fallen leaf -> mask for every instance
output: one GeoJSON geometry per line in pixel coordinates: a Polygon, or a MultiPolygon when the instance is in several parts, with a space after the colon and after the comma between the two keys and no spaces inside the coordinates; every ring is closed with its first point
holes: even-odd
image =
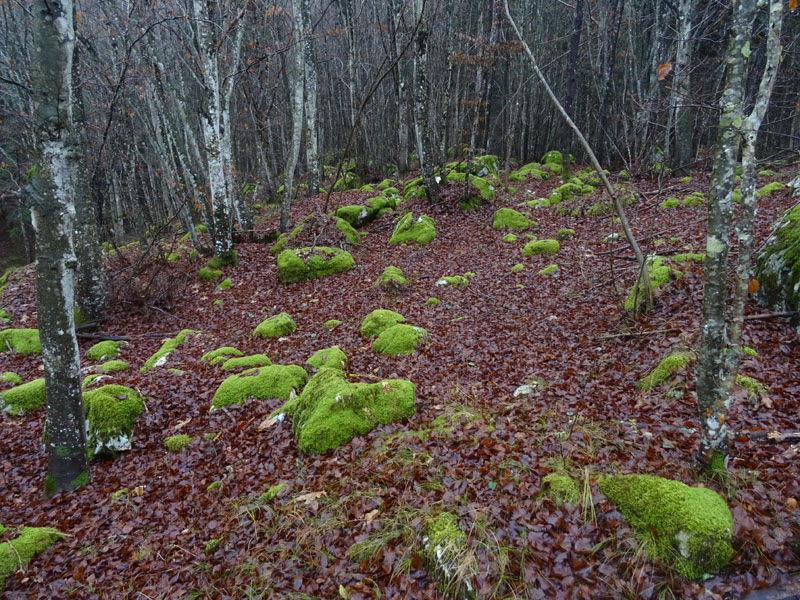
{"type": "Polygon", "coordinates": [[[658,80],[662,81],[671,73],[673,66],[671,62],[667,62],[662,64],[657,67],[658,80]]]}

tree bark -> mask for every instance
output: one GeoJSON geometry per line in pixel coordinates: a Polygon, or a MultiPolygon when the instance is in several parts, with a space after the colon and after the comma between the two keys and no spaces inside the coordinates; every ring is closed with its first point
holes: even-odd
{"type": "Polygon", "coordinates": [[[433,163],[434,157],[430,132],[429,116],[430,100],[430,87],[427,77],[427,70],[428,50],[427,46],[428,30],[424,15],[425,0],[414,0],[415,17],[418,24],[416,36],[416,50],[414,64],[414,122],[420,166],[427,198],[430,204],[439,203],[439,187],[434,175],[433,163]]]}
{"type": "Polygon", "coordinates": [[[318,142],[318,118],[317,113],[318,91],[318,81],[316,63],[313,42],[315,37],[311,27],[311,13],[309,0],[302,0],[301,8],[304,25],[303,40],[305,89],[304,105],[306,132],[306,162],[309,173],[308,194],[313,196],[319,194],[320,180],[320,156],[318,142]]]}

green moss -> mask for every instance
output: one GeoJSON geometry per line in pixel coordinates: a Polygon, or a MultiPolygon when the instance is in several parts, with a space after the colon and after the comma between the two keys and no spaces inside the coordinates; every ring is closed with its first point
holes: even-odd
{"type": "Polygon", "coordinates": [[[746,355],[756,357],[758,356],[758,352],[754,349],[750,347],[746,346],[742,346],[741,349],[742,353],[746,355]]]}
{"type": "Polygon", "coordinates": [[[392,355],[403,354],[405,355],[412,354],[420,343],[427,343],[428,337],[428,332],[423,328],[405,324],[397,324],[383,330],[372,344],[372,349],[381,354],[392,355]]]}
{"type": "Polygon", "coordinates": [[[209,484],[206,489],[209,493],[222,491],[221,490],[223,486],[223,482],[219,480],[218,480],[209,484]]]}
{"type": "Polygon", "coordinates": [[[464,571],[464,560],[468,553],[467,540],[466,534],[458,528],[458,516],[449,512],[442,512],[428,521],[424,531],[422,555],[424,565],[430,576],[447,596],[461,600],[471,599],[475,598],[475,592],[467,584],[473,573],[464,571]]]}
{"type": "Polygon", "coordinates": [[[698,191],[694,191],[683,199],[683,206],[688,207],[701,205],[705,204],[705,197],[703,193],[698,191]]]}
{"type": "Polygon", "coordinates": [[[73,479],[70,485],[73,490],[88,484],[89,482],[89,475],[88,471],[83,471],[74,479],[73,479]]]}
{"type": "Polygon", "coordinates": [[[221,370],[251,369],[252,368],[269,366],[273,364],[270,358],[262,353],[253,355],[230,358],[224,361],[221,365],[221,370]]]}
{"type": "Polygon", "coordinates": [[[661,202],[661,208],[666,210],[678,207],[680,203],[679,199],[675,197],[668,197],[661,202]]]}
{"type": "Polygon", "coordinates": [[[269,339],[287,335],[297,330],[297,327],[291,316],[284,312],[270,317],[265,320],[256,327],[253,333],[254,336],[260,337],[265,339],[269,339]]]}
{"type": "Polygon", "coordinates": [[[217,289],[222,290],[226,290],[230,288],[232,284],[232,279],[230,278],[226,278],[221,282],[217,285],[217,289]]]}
{"type": "Polygon", "coordinates": [[[538,224],[530,220],[523,214],[513,209],[507,208],[502,208],[494,212],[493,221],[492,227],[496,230],[510,229],[517,230],[523,230],[538,224]]]}
{"type": "Polygon", "coordinates": [[[166,260],[171,263],[176,262],[181,258],[180,254],[176,253],[171,253],[167,255],[166,260]]]}
{"type": "Polygon", "coordinates": [[[379,424],[387,424],[413,415],[415,411],[414,398],[414,384],[405,380],[386,380],[374,384],[350,383],[345,380],[342,372],[336,369],[322,368],[306,385],[301,395],[287,402],[276,414],[285,413],[293,417],[293,430],[301,452],[309,454],[319,454],[348,442],[358,435],[363,435],[379,424]]]}
{"type": "Polygon", "coordinates": [[[556,240],[563,240],[572,236],[575,235],[576,231],[570,228],[565,228],[563,229],[559,229],[556,235],[556,240]]]}
{"type": "Polygon", "coordinates": [[[194,438],[186,434],[179,434],[171,436],[164,439],[164,445],[169,452],[179,452],[182,450],[192,442],[194,438]]]}
{"type": "Polygon", "coordinates": [[[515,273],[524,270],[525,267],[524,264],[518,263],[511,267],[511,272],[515,273]]]}
{"type": "Polygon", "coordinates": [[[706,254],[688,253],[683,253],[672,256],[672,260],[679,262],[692,262],[690,261],[699,262],[705,262],[706,254]]]}
{"type": "Polygon", "coordinates": [[[125,361],[119,360],[113,360],[104,363],[100,366],[101,370],[106,373],[117,372],[123,371],[128,369],[128,365],[125,361]]]}
{"type": "Polygon", "coordinates": [[[172,352],[181,344],[185,342],[188,334],[199,334],[201,331],[184,329],[174,338],[170,338],[164,341],[160,349],[148,359],[140,370],[140,373],[144,373],[152,368],[161,366],[166,363],[167,356],[172,352]]]}
{"type": "Polygon", "coordinates": [[[13,319],[13,316],[4,309],[0,309],[0,320],[9,320],[13,319]]]}
{"type": "Polygon", "coordinates": [[[559,268],[557,264],[552,264],[537,272],[540,275],[547,276],[552,275],[558,272],[559,268]]]}
{"type": "Polygon", "coordinates": [[[0,332],[0,352],[4,352],[12,350],[16,353],[22,355],[41,354],[41,346],[38,329],[5,329],[0,332]]]}
{"type": "Polygon", "coordinates": [[[381,181],[381,182],[377,184],[377,189],[380,190],[385,190],[393,185],[393,180],[388,178],[381,181]]]}
{"type": "Polygon", "coordinates": [[[415,219],[412,213],[408,213],[399,220],[389,241],[390,244],[409,242],[413,242],[425,245],[431,242],[436,236],[435,221],[424,214],[415,219]]]}
{"type": "Polygon", "coordinates": [[[331,368],[339,370],[343,370],[347,361],[347,357],[343,351],[337,346],[318,350],[306,361],[306,364],[316,369],[331,368]]]}
{"type": "Polygon", "coordinates": [[[359,334],[363,337],[375,337],[385,330],[399,323],[405,322],[405,318],[400,314],[394,311],[383,309],[379,309],[373,311],[366,316],[362,322],[359,334]]]}
{"type": "Polygon", "coordinates": [[[270,487],[263,493],[256,498],[255,503],[257,505],[264,505],[269,503],[278,496],[279,493],[283,490],[286,485],[285,483],[281,483],[270,487]]]}
{"type": "Polygon", "coordinates": [[[539,180],[548,179],[550,174],[548,172],[541,169],[541,163],[533,162],[522,166],[522,167],[510,173],[508,179],[510,182],[519,181],[525,181],[529,176],[539,180]]]}
{"type": "Polygon", "coordinates": [[[89,461],[101,455],[112,456],[117,452],[130,449],[135,421],[144,409],[144,401],[135,390],[119,385],[106,385],[94,390],[84,392],[83,398],[87,424],[87,442],[89,461]]]}
{"type": "Polygon", "coordinates": [[[210,269],[205,267],[198,270],[198,276],[201,280],[208,281],[214,281],[218,279],[223,275],[221,270],[210,269]]]}
{"type": "Polygon", "coordinates": [[[238,262],[238,257],[236,251],[232,249],[213,257],[205,265],[210,269],[220,269],[226,266],[235,266],[238,262]]]}
{"type": "Polygon", "coordinates": [[[741,201],[741,189],[737,187],[733,190],[732,195],[732,202],[736,203],[740,203],[741,201]]]}
{"type": "Polygon", "coordinates": [[[18,385],[10,389],[0,392],[0,409],[12,415],[19,415],[31,412],[37,410],[43,406],[45,402],[45,378],[38,378],[26,383],[18,385]]]}
{"type": "Polygon", "coordinates": [[[127,342],[120,340],[118,341],[108,340],[96,343],[86,351],[86,358],[95,361],[102,361],[115,358],[119,355],[121,346],[127,342]]]}
{"type": "Polygon", "coordinates": [[[763,397],[767,396],[769,391],[769,387],[759,382],[755,378],[739,375],[736,376],[736,385],[748,392],[748,396],[751,401],[755,400],[759,400],[763,397]]]}
{"type": "Polygon", "coordinates": [[[393,266],[388,266],[376,280],[373,285],[374,288],[393,289],[397,289],[408,284],[409,283],[400,269],[393,266]]]}
{"type": "Polygon", "coordinates": [[[347,205],[341,207],[334,212],[335,216],[354,228],[363,226],[374,220],[377,211],[370,207],[362,205],[347,205]]]}
{"type": "Polygon", "coordinates": [[[364,184],[356,174],[348,171],[341,176],[334,184],[333,189],[334,192],[356,189],[362,186],[364,184]]]}
{"type": "Polygon", "coordinates": [[[285,250],[278,256],[277,262],[279,279],[284,283],[296,283],[309,279],[322,277],[351,270],[355,267],[355,262],[350,253],[338,248],[318,246],[285,250]]]}
{"type": "Polygon", "coordinates": [[[82,382],[82,389],[84,390],[92,385],[96,381],[100,380],[100,379],[105,377],[104,375],[97,373],[93,373],[95,374],[90,374],[85,377],[82,382]]]}
{"type": "Polygon", "coordinates": [[[459,203],[459,209],[464,212],[470,212],[477,209],[484,204],[481,196],[469,195],[459,203]]]}
{"type": "Polygon", "coordinates": [[[524,257],[543,254],[554,255],[559,251],[560,245],[558,241],[553,239],[547,239],[543,240],[535,240],[527,243],[521,252],[524,257]]]}
{"type": "Polygon", "coordinates": [[[515,242],[518,239],[516,235],[512,233],[510,233],[505,235],[502,239],[504,242],[511,243],[515,242]]]}
{"type": "Polygon", "coordinates": [[[7,371],[0,374],[0,382],[7,383],[14,385],[19,385],[23,383],[22,377],[13,372],[7,371]]]}
{"type": "Polygon", "coordinates": [[[22,569],[37,555],[42,553],[57,541],[67,536],[53,528],[25,527],[19,531],[19,535],[14,539],[0,544],[0,592],[4,586],[6,579],[18,569],[22,569]]]}
{"type": "Polygon", "coordinates": [[[542,482],[545,487],[543,494],[551,499],[559,506],[565,503],[578,504],[581,498],[581,493],[576,482],[567,476],[555,473],[551,473],[543,478],[542,482]]]}
{"type": "Polygon", "coordinates": [[[554,173],[560,175],[562,172],[563,158],[561,152],[555,150],[551,150],[544,154],[540,162],[554,173]]]}
{"type": "Polygon", "coordinates": [[[568,182],[554,189],[549,198],[549,206],[554,206],[564,202],[569,201],[579,196],[592,193],[594,190],[593,186],[583,184],[579,179],[577,182],[573,181],[568,182]]]}
{"type": "MultiPolygon", "coordinates": [[[[683,273],[664,264],[664,257],[654,256],[647,256],[647,262],[648,274],[650,281],[650,286],[653,291],[665,284],[673,277],[681,277],[683,273]]],[[[646,307],[645,299],[643,293],[639,291],[639,282],[636,281],[629,292],[624,304],[625,310],[632,314],[637,307],[640,312],[646,307]]]]}
{"type": "Polygon", "coordinates": [[[426,302],[425,304],[428,306],[437,306],[441,303],[438,299],[434,297],[430,297],[426,302]]]}
{"type": "MultiPolygon", "coordinates": [[[[761,284],[756,298],[763,304],[779,311],[792,311],[800,309],[800,206],[796,206],[784,214],[778,222],[773,225],[774,231],[757,255],[754,276],[761,284]]],[[[793,321],[797,328],[797,319],[793,321]]]]}
{"type": "Polygon", "coordinates": [[[468,180],[469,185],[475,188],[484,202],[493,202],[495,198],[495,188],[489,180],[472,174],[468,175],[464,173],[455,172],[447,174],[447,181],[463,181],[468,180]]]}
{"type": "Polygon", "coordinates": [[[342,234],[347,242],[352,245],[358,245],[361,241],[361,236],[349,222],[341,218],[337,218],[335,226],[342,234]]]}
{"type": "Polygon", "coordinates": [[[680,482],[647,475],[619,475],[601,478],[597,483],[603,494],[616,504],[620,511],[633,526],[648,555],[672,563],[677,573],[689,579],[699,579],[724,567],[732,556],[733,521],[731,513],[725,501],[713,491],[705,488],[689,487],[680,482]]]}
{"type": "Polygon", "coordinates": [[[612,207],[610,203],[606,202],[595,202],[592,206],[587,212],[587,216],[600,216],[608,214],[612,211],[612,207]]]}
{"type": "Polygon", "coordinates": [[[762,187],[757,190],[756,195],[759,199],[770,195],[774,192],[778,190],[783,189],[787,187],[785,183],[775,181],[768,184],[762,187]]]}
{"type": "Polygon", "coordinates": [[[692,177],[688,176],[681,178],[681,182],[685,183],[689,183],[692,181],[692,177]]]}
{"type": "Polygon", "coordinates": [[[444,276],[438,279],[435,284],[437,287],[450,285],[451,286],[459,288],[465,288],[469,286],[469,281],[467,277],[460,275],[454,276],[444,276]]]}
{"type": "Polygon", "coordinates": [[[207,362],[211,365],[216,365],[225,361],[232,357],[240,357],[244,354],[236,348],[224,346],[212,351],[206,353],[201,357],[200,362],[207,362]]]}
{"type": "Polygon", "coordinates": [[[286,401],[291,394],[302,389],[307,379],[307,372],[299,366],[291,365],[272,365],[246,371],[226,378],[220,385],[213,397],[210,410],[214,410],[226,406],[234,404],[242,404],[247,398],[264,399],[280,398],[286,401]]]}
{"type": "Polygon", "coordinates": [[[654,370],[648,375],[640,380],[636,385],[637,389],[648,391],[658,386],[683,367],[695,359],[694,353],[681,351],[670,354],[664,358],[654,370]]]}
{"type": "Polygon", "coordinates": [[[341,324],[343,322],[342,321],[335,319],[331,319],[327,321],[322,325],[327,329],[331,329],[341,324]]]}

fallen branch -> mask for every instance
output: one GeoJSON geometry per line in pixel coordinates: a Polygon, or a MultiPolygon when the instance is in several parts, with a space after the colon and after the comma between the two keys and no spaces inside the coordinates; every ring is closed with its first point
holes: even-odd
{"type": "Polygon", "coordinates": [[[798,315],[800,311],[785,311],[787,312],[771,313],[763,313],[755,315],[749,315],[744,317],[744,320],[765,320],[775,318],[786,318],[798,315]]]}
{"type": "Polygon", "coordinates": [[[665,333],[671,333],[681,331],[681,330],[673,328],[666,328],[668,329],[663,329],[646,332],[628,332],[616,334],[605,334],[592,338],[593,341],[603,341],[616,338],[639,337],[643,337],[665,333]]]}
{"type": "Polygon", "coordinates": [[[782,442],[796,442],[800,441],[800,432],[789,432],[783,433],[775,431],[770,432],[764,431],[756,431],[747,433],[747,437],[755,441],[782,442]]]}

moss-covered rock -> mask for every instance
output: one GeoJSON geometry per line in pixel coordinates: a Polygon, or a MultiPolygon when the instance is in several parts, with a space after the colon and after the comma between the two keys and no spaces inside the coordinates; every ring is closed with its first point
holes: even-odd
{"type": "Polygon", "coordinates": [[[130,449],[135,421],[144,409],[143,399],[135,390],[119,385],[106,385],[96,389],[84,392],[83,397],[87,426],[87,446],[90,461],[99,456],[113,456],[118,452],[130,449]]]}
{"type": "Polygon", "coordinates": [[[308,375],[304,369],[295,365],[272,365],[245,371],[227,378],[221,383],[212,400],[210,410],[212,411],[228,405],[241,404],[249,398],[262,399],[268,399],[279,398],[287,401],[290,396],[299,392],[305,385],[308,375]]]}
{"type": "Polygon", "coordinates": [[[360,188],[364,184],[361,180],[355,173],[348,171],[343,174],[333,185],[333,191],[337,192],[356,189],[360,188]]]}
{"type": "Polygon", "coordinates": [[[504,242],[511,243],[515,242],[518,239],[516,235],[512,233],[510,233],[505,235],[502,239],[504,242]]]}
{"type": "Polygon", "coordinates": [[[377,211],[368,206],[360,205],[347,205],[341,207],[335,211],[335,216],[349,224],[353,228],[361,227],[374,220],[377,211]]]}
{"type": "Polygon", "coordinates": [[[687,207],[703,205],[705,202],[705,197],[703,193],[698,191],[695,191],[685,197],[682,202],[683,206],[687,207]]]}
{"type": "Polygon", "coordinates": [[[18,569],[22,569],[37,555],[42,553],[57,541],[67,537],[56,529],[44,527],[24,527],[19,531],[19,535],[14,539],[0,544],[0,592],[3,589],[6,579],[18,569]]]}
{"type": "Polygon", "coordinates": [[[529,219],[523,214],[513,209],[507,208],[502,208],[494,212],[493,221],[492,227],[496,230],[510,229],[515,230],[522,230],[538,225],[529,219]]]}
{"type": "Polygon", "coordinates": [[[524,181],[530,177],[540,180],[548,179],[550,175],[549,172],[541,169],[541,163],[533,162],[525,165],[509,174],[508,180],[511,182],[520,181],[524,181]]]}
{"type": "Polygon", "coordinates": [[[431,297],[424,303],[428,306],[438,306],[441,302],[440,300],[434,297],[431,297]]]}
{"type": "Polygon", "coordinates": [[[404,323],[405,319],[402,315],[394,311],[383,309],[377,309],[368,314],[361,323],[360,334],[363,337],[373,337],[377,336],[386,329],[400,323],[404,323]]]}
{"type": "Polygon", "coordinates": [[[374,288],[386,292],[396,292],[409,283],[407,279],[399,268],[392,266],[387,266],[380,276],[376,279],[373,285],[374,288]]]}
{"type": "MultiPolygon", "coordinates": [[[[671,278],[684,276],[682,272],[672,268],[665,264],[663,257],[657,256],[648,256],[646,260],[651,290],[655,292],[660,287],[667,283],[671,278]]],[[[641,312],[646,306],[645,298],[643,292],[639,290],[639,282],[637,280],[629,291],[624,304],[625,309],[630,313],[636,311],[641,312]]]]}
{"type": "Polygon", "coordinates": [[[315,352],[305,363],[315,369],[330,368],[343,371],[348,358],[343,351],[337,346],[321,349],[315,352]]]}
{"type": "Polygon", "coordinates": [[[476,596],[470,581],[475,571],[474,561],[468,560],[467,536],[458,526],[457,516],[449,512],[442,512],[428,521],[424,531],[422,556],[424,565],[430,577],[434,580],[441,591],[454,600],[473,600],[476,596]]]}
{"type": "Polygon", "coordinates": [[[45,378],[38,378],[26,383],[17,385],[16,387],[0,392],[0,409],[12,415],[19,415],[35,411],[42,407],[45,402],[45,378]]]}
{"type": "Polygon", "coordinates": [[[243,353],[234,347],[224,346],[206,353],[201,357],[200,362],[207,362],[211,365],[215,365],[224,362],[230,358],[243,356],[243,353]]]}
{"type": "Polygon", "coordinates": [[[0,352],[13,351],[18,354],[24,355],[37,354],[41,354],[41,346],[38,329],[7,329],[0,331],[0,352]]]}
{"type": "Polygon", "coordinates": [[[555,150],[551,150],[544,154],[540,162],[547,168],[555,174],[561,175],[562,173],[563,158],[561,152],[555,150]]]}
{"type": "Polygon", "coordinates": [[[553,239],[547,239],[543,240],[535,240],[527,243],[522,251],[522,255],[526,257],[530,256],[543,254],[552,255],[556,254],[560,249],[560,245],[558,241],[553,239]]]}
{"type": "Polygon", "coordinates": [[[230,278],[226,278],[221,282],[217,285],[217,289],[222,290],[226,290],[230,288],[232,284],[232,279],[230,278]]]}
{"type": "Polygon", "coordinates": [[[211,269],[220,269],[226,266],[235,266],[238,262],[238,257],[236,252],[233,248],[229,250],[222,253],[223,254],[216,255],[207,261],[207,267],[211,269]]]}
{"type": "Polygon", "coordinates": [[[128,365],[125,361],[119,360],[111,360],[113,361],[108,361],[100,365],[100,369],[105,373],[120,372],[128,369],[128,365]]]}
{"type": "Polygon", "coordinates": [[[428,337],[428,332],[423,328],[405,324],[397,324],[383,330],[372,344],[372,349],[380,354],[393,355],[402,354],[407,355],[413,353],[419,344],[427,343],[428,337]]]}
{"type": "Polygon", "coordinates": [[[116,358],[120,354],[122,345],[126,343],[124,340],[105,340],[95,344],[86,351],[86,358],[93,361],[103,361],[116,358]]]}
{"type": "Polygon", "coordinates": [[[563,202],[566,202],[582,195],[590,194],[594,192],[594,187],[578,180],[564,183],[553,190],[549,198],[549,206],[555,206],[563,202]]]}
{"type": "Polygon", "coordinates": [[[253,335],[261,338],[268,339],[284,336],[296,331],[297,327],[291,316],[284,312],[279,314],[269,317],[257,326],[254,331],[253,335]]]}
{"type": "Polygon", "coordinates": [[[538,271],[538,275],[548,276],[557,274],[559,270],[558,264],[552,264],[538,271]]]}
{"type": "Polygon", "coordinates": [[[555,473],[551,473],[543,478],[542,481],[544,488],[543,494],[551,499],[559,506],[565,503],[578,504],[581,498],[581,493],[577,484],[573,479],[565,475],[555,473]]]}
{"type": "Polygon", "coordinates": [[[783,189],[787,187],[784,183],[776,181],[765,185],[757,190],[756,193],[757,198],[762,198],[770,195],[775,191],[783,189]]]}
{"type": "Polygon", "coordinates": [[[286,249],[296,249],[313,246],[339,247],[345,244],[354,245],[360,244],[363,235],[354,229],[352,225],[345,220],[333,215],[312,214],[303,219],[291,232],[281,234],[270,250],[270,254],[277,257],[286,249]]]}
{"type": "Polygon", "coordinates": [[[600,489],[605,496],[614,503],[633,526],[648,555],[672,564],[678,574],[689,579],[699,579],[724,567],[732,557],[733,521],[731,513],[725,501],[715,492],[706,488],[690,487],[680,482],[647,475],[615,475],[601,478],[598,483],[600,489]]]}
{"type": "Polygon", "coordinates": [[[168,437],[164,439],[164,445],[168,451],[174,453],[179,452],[189,445],[193,441],[193,437],[186,434],[176,434],[168,437]]]}
{"type": "Polygon", "coordinates": [[[556,236],[556,239],[560,241],[568,238],[576,234],[576,230],[569,228],[558,229],[556,236]]]}
{"type": "Polygon", "coordinates": [[[181,344],[185,342],[189,334],[199,334],[201,331],[184,329],[174,338],[169,338],[163,342],[161,348],[148,359],[140,370],[140,373],[144,373],[152,368],[163,366],[166,362],[169,355],[181,344]]]}
{"type": "Polygon", "coordinates": [[[516,273],[521,271],[525,268],[524,264],[521,263],[517,263],[511,267],[511,272],[516,273]]]}
{"type": "Polygon", "coordinates": [[[405,380],[386,380],[374,384],[348,383],[339,369],[323,368],[311,378],[299,396],[290,400],[274,414],[284,413],[293,417],[293,430],[301,452],[309,454],[319,454],[348,442],[358,435],[363,435],[379,424],[387,424],[413,415],[415,411],[413,383],[405,380]]]}
{"type": "Polygon", "coordinates": [[[222,363],[220,369],[225,370],[250,369],[260,367],[269,366],[273,364],[270,358],[262,353],[253,355],[229,358],[222,363]]]}
{"type": "Polygon", "coordinates": [[[337,248],[320,246],[297,249],[289,249],[282,251],[277,260],[279,279],[285,283],[296,283],[309,279],[322,277],[351,270],[355,267],[354,259],[349,252],[337,248]]]}
{"type": "Polygon", "coordinates": [[[706,254],[690,253],[683,253],[671,256],[672,260],[679,262],[705,262],[706,254]]]}
{"type": "Polygon", "coordinates": [[[680,204],[680,200],[676,197],[668,197],[662,201],[660,205],[662,209],[666,210],[678,207],[680,204]]]}
{"type": "Polygon", "coordinates": [[[422,215],[415,219],[413,213],[407,213],[398,222],[389,241],[390,244],[409,242],[413,242],[425,245],[433,241],[436,236],[436,230],[434,220],[426,215],[422,215]]]}
{"type": "Polygon", "coordinates": [[[469,286],[469,280],[467,276],[463,275],[457,275],[455,276],[444,276],[438,279],[435,284],[437,287],[446,286],[450,286],[458,288],[464,288],[469,286]]]}
{"type": "MultiPolygon", "coordinates": [[[[754,276],[760,283],[756,298],[761,304],[777,311],[788,312],[800,310],[800,206],[796,206],[784,214],[780,220],[775,224],[776,228],[763,245],[756,256],[754,276]]],[[[800,334],[800,319],[796,316],[791,320],[800,334]]]]}
{"type": "Polygon", "coordinates": [[[23,383],[22,379],[19,375],[11,371],[7,371],[0,374],[0,382],[9,384],[14,385],[19,385],[23,383]]]}
{"type": "Polygon", "coordinates": [[[654,370],[648,375],[640,380],[636,385],[637,389],[648,391],[656,387],[665,381],[683,367],[694,360],[694,353],[687,351],[678,351],[671,354],[664,358],[654,370]]]}
{"type": "Polygon", "coordinates": [[[327,329],[331,329],[341,324],[342,322],[341,320],[335,319],[330,319],[323,324],[323,327],[327,329]]]}
{"type": "Polygon", "coordinates": [[[222,271],[217,269],[211,269],[207,267],[202,267],[198,272],[198,276],[201,280],[208,281],[214,281],[218,279],[222,276],[222,271]]]}

